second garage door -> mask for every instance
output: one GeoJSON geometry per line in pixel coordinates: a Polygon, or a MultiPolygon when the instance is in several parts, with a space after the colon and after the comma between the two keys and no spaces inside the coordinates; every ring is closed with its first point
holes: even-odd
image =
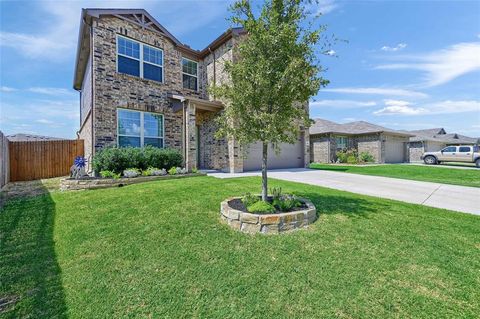
{"type": "Polygon", "coordinates": [[[406,144],[405,144],[407,140],[405,138],[401,137],[386,135],[385,138],[385,163],[401,163],[405,161],[406,148],[406,144]]]}
{"type": "MultiPolygon", "coordinates": [[[[283,143],[280,145],[281,151],[279,155],[275,154],[275,149],[271,146],[269,146],[268,153],[268,169],[293,168],[297,168],[304,167],[304,147],[303,136],[294,144],[283,143]]],[[[247,156],[244,160],[244,171],[260,170],[262,163],[262,144],[260,142],[251,144],[248,148],[247,156]]]]}

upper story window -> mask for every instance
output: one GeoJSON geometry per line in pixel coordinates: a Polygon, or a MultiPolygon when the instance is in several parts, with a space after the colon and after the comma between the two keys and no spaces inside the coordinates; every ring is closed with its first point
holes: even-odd
{"type": "Polygon", "coordinates": [[[164,144],[164,130],[163,115],[154,113],[145,112],[123,109],[118,109],[117,114],[117,124],[118,146],[123,147],[129,146],[136,147],[142,147],[147,145],[151,145],[156,147],[163,148],[164,144]]]}
{"type": "Polygon", "coordinates": [[[184,58],[182,58],[182,66],[183,84],[183,88],[194,90],[196,91],[198,88],[198,63],[194,61],[184,58]]]}
{"type": "Polygon", "coordinates": [[[160,82],[163,82],[163,50],[120,36],[117,36],[117,69],[119,73],[123,73],[160,82]]]}

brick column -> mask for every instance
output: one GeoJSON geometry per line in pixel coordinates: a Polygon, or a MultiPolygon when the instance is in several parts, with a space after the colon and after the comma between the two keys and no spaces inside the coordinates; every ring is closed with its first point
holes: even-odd
{"type": "Polygon", "coordinates": [[[186,151],[185,166],[190,173],[193,168],[198,168],[197,163],[197,157],[196,150],[197,152],[196,129],[196,115],[195,117],[196,109],[193,103],[189,102],[186,108],[185,114],[186,128],[186,151]]]}
{"type": "Polygon", "coordinates": [[[311,151],[310,146],[310,140],[309,129],[305,129],[303,133],[303,138],[304,156],[304,165],[307,169],[309,166],[311,158],[310,151],[311,151]]]}
{"type": "Polygon", "coordinates": [[[238,142],[233,139],[234,138],[230,138],[228,141],[228,166],[227,168],[228,172],[232,173],[236,173],[243,172],[243,154],[242,149],[238,142]]]}

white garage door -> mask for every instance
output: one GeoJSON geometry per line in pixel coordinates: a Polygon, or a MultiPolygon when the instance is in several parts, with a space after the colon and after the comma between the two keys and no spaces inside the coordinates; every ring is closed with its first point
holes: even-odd
{"type": "Polygon", "coordinates": [[[385,143],[385,163],[401,163],[405,161],[406,139],[401,137],[391,136],[387,135],[385,143]]]}
{"type": "MultiPolygon", "coordinates": [[[[304,159],[303,136],[294,144],[290,144],[284,143],[280,145],[281,151],[279,155],[276,155],[273,147],[269,145],[268,154],[268,159],[267,164],[269,169],[294,168],[304,167],[304,159]]],[[[254,143],[249,146],[247,156],[244,160],[244,171],[260,170],[262,165],[262,145],[259,141],[258,143],[254,143]]]]}

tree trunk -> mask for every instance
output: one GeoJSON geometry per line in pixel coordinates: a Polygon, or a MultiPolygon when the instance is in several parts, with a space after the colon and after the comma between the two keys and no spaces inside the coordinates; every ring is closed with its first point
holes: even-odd
{"type": "Polygon", "coordinates": [[[266,202],[268,194],[267,179],[267,165],[268,147],[268,143],[264,142],[263,141],[262,148],[262,200],[266,202]]]}

